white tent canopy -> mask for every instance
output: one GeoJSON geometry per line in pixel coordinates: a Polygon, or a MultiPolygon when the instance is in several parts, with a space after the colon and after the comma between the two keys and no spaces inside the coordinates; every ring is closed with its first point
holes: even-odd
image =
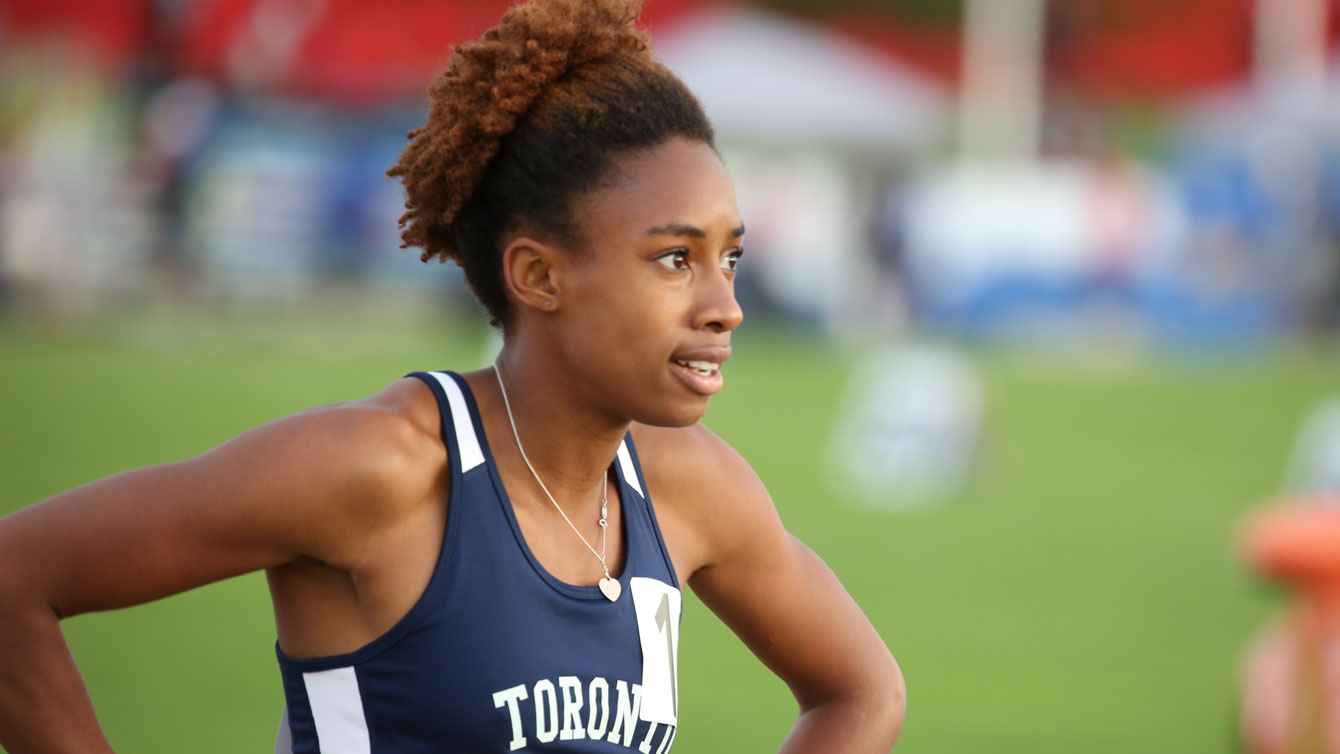
{"type": "Polygon", "coordinates": [[[709,8],[657,33],[652,41],[656,55],[676,72],[700,99],[719,134],[725,138],[759,139],[787,144],[820,142],[866,149],[918,149],[932,145],[942,131],[947,108],[945,96],[931,79],[878,53],[839,33],[757,8],[730,5],[709,8]]]}

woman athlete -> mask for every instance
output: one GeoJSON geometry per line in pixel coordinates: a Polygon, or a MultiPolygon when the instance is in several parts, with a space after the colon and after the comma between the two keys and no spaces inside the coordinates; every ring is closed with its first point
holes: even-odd
{"type": "Polygon", "coordinates": [[[459,47],[431,89],[430,113],[392,170],[408,192],[402,239],[429,258],[456,261],[504,337],[495,366],[462,375],[417,372],[364,399],[315,408],[265,424],[195,458],[96,480],[0,520],[0,743],[12,754],[110,751],[58,624],[68,616],[139,604],[235,575],[265,569],[273,600],[287,709],[285,746],[296,752],[666,752],[677,725],[676,659],[682,582],[693,590],[795,694],[801,712],[782,749],[789,752],[876,752],[890,749],[903,721],[904,693],[900,670],[879,636],[825,564],[785,530],[763,485],[740,456],[699,422],[721,381],[732,332],[742,321],[732,286],[745,228],[702,108],[679,80],[652,58],[632,1],[553,0],[516,7],[479,40],[459,47]]]}

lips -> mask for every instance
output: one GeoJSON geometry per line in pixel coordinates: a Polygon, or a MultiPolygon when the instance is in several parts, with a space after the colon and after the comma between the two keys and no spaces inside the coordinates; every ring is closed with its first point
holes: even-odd
{"type": "Polygon", "coordinates": [[[686,365],[697,362],[713,365],[717,370],[731,356],[732,350],[729,345],[709,345],[681,349],[674,352],[671,357],[671,361],[686,365]]]}
{"type": "Polygon", "coordinates": [[[684,349],[676,352],[670,359],[672,370],[689,389],[701,395],[711,395],[721,390],[723,379],[719,369],[730,356],[731,352],[730,346],[706,346],[684,349]]]}

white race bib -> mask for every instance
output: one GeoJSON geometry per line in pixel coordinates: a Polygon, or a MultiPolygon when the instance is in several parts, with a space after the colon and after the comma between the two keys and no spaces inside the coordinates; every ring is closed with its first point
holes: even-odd
{"type": "Polygon", "coordinates": [[[639,716],[641,720],[673,726],[677,724],[677,659],[682,596],[679,590],[659,580],[645,577],[632,577],[630,584],[636,615],[643,660],[642,679],[642,696],[639,716]]]}

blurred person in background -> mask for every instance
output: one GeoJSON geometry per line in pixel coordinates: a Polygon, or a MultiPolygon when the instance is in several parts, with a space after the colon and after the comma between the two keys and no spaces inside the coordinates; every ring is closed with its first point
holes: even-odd
{"type": "Polygon", "coordinates": [[[1244,532],[1244,549],[1250,566],[1262,575],[1288,588],[1291,602],[1252,642],[1244,658],[1240,712],[1240,734],[1248,754],[1333,754],[1340,751],[1340,498],[1334,494],[1296,498],[1253,514],[1244,532]]]}
{"type": "Polygon", "coordinates": [[[1242,738],[1250,754],[1340,753],[1340,399],[1331,398],[1313,410],[1298,433],[1285,481],[1285,493],[1277,503],[1251,514],[1243,531],[1243,550],[1250,568],[1288,590],[1289,603],[1253,640],[1244,657],[1240,713],[1242,738]]]}
{"type": "Polygon", "coordinates": [[[905,696],[899,667],[872,626],[823,562],[784,529],[765,487],[741,457],[700,423],[742,317],[732,290],[744,230],[710,124],[690,92],[650,55],[646,36],[634,27],[639,5],[621,0],[556,0],[516,7],[479,40],[459,47],[431,90],[430,114],[391,171],[407,188],[402,240],[432,258],[457,262],[505,340],[492,370],[413,373],[367,398],[313,409],[258,427],[192,460],[127,472],[77,488],[0,520],[0,742],[12,753],[109,750],[58,624],[68,616],[138,604],[249,571],[266,570],[273,600],[287,710],[277,749],[296,752],[439,751],[669,751],[678,725],[677,652],[682,580],[792,689],[801,711],[783,751],[887,752],[901,728],[905,696]]]}

